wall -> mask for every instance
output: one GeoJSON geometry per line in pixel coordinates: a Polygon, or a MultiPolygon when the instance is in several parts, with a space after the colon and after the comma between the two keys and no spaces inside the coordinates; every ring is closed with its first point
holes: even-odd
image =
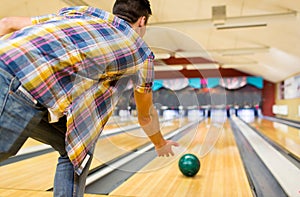
{"type": "Polygon", "coordinates": [[[178,78],[184,78],[182,77],[191,78],[198,78],[223,77],[233,77],[244,76],[248,76],[250,75],[236,70],[234,69],[226,69],[220,68],[218,69],[213,69],[193,70],[188,70],[184,69],[179,71],[156,71],[155,74],[155,78],[158,79],[178,78]]]}
{"type": "Polygon", "coordinates": [[[296,99],[288,99],[280,100],[276,100],[276,104],[279,105],[287,105],[288,107],[288,114],[287,116],[277,115],[275,116],[278,117],[279,117],[292,120],[300,121],[300,116],[298,114],[298,107],[300,104],[300,98],[296,99]]]}
{"type": "Polygon", "coordinates": [[[264,81],[264,86],[262,90],[262,111],[263,115],[270,116],[274,116],[274,114],[272,112],[272,107],[275,103],[275,96],[276,84],[266,81],[264,81]]]}
{"type": "MultiPolygon", "coordinates": [[[[277,97],[276,101],[276,105],[287,105],[288,107],[288,115],[286,116],[280,115],[276,115],[276,117],[278,117],[293,120],[300,121],[300,117],[298,113],[298,107],[300,104],[300,98],[290,99],[280,99],[277,97]]],[[[276,92],[277,96],[279,94],[278,92],[280,84],[279,82],[277,85],[276,83],[277,88],[275,89],[277,90],[276,92]]]]}

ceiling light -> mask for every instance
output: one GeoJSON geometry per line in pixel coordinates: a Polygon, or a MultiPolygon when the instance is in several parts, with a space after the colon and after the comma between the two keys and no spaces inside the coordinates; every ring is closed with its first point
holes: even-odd
{"type": "Polygon", "coordinates": [[[201,50],[197,51],[186,51],[176,52],[174,56],[176,58],[188,58],[199,57],[203,57],[207,59],[211,59],[211,58],[208,52],[204,50],[199,51],[201,50]]]}
{"type": "Polygon", "coordinates": [[[221,49],[209,50],[209,52],[213,53],[217,53],[223,56],[232,56],[243,55],[247,55],[259,53],[265,53],[269,52],[270,47],[251,47],[247,48],[241,48],[225,49],[221,49]]]}
{"type": "Polygon", "coordinates": [[[254,28],[263,27],[267,27],[267,24],[265,23],[258,24],[260,23],[256,24],[243,24],[227,25],[216,25],[216,29],[219,30],[237,29],[246,28],[254,28]]]}
{"type": "Polygon", "coordinates": [[[219,65],[217,64],[188,64],[190,65],[186,65],[186,69],[189,70],[194,70],[209,69],[218,69],[219,67],[219,65]]]}
{"type": "Polygon", "coordinates": [[[168,53],[155,53],[154,56],[155,54],[155,59],[168,59],[172,56],[168,53]]]}
{"type": "Polygon", "coordinates": [[[154,66],[154,70],[157,71],[167,71],[178,70],[182,70],[184,67],[181,65],[174,65],[170,66],[164,65],[166,66],[154,66]]]}
{"type": "Polygon", "coordinates": [[[176,52],[174,56],[176,58],[184,58],[203,57],[209,60],[213,61],[211,55],[216,54],[224,56],[246,55],[247,55],[259,53],[265,53],[269,52],[270,47],[250,47],[248,48],[239,48],[219,49],[213,49],[205,51],[204,50],[194,51],[186,51],[176,52]]]}
{"type": "Polygon", "coordinates": [[[259,64],[256,62],[242,62],[240,63],[225,63],[221,65],[221,68],[237,68],[247,66],[253,66],[259,64]]]}

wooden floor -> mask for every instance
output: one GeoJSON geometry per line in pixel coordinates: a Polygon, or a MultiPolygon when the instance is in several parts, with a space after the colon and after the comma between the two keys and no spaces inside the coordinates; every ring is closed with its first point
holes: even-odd
{"type": "MultiPolygon", "coordinates": [[[[156,158],[122,184],[109,194],[109,196],[190,196],[240,196],[242,197],[253,196],[229,122],[227,120],[222,127],[217,138],[211,138],[212,135],[216,136],[219,133],[212,129],[214,125],[209,118],[199,124],[196,129],[191,130],[178,140],[181,146],[175,149],[176,156],[167,158],[156,158]],[[201,164],[201,168],[198,174],[194,178],[189,178],[182,175],[178,168],[178,159],[185,153],[194,153],[199,157],[201,164]],[[203,149],[207,149],[207,154],[203,154],[203,149]],[[213,144],[210,148],[206,148],[208,144],[213,144]]],[[[53,196],[52,192],[45,192],[52,187],[55,169],[58,156],[59,155],[55,152],[45,154],[0,167],[0,197],[21,196],[53,196]]],[[[96,146],[94,159],[92,163],[91,170],[118,157],[123,154],[133,150],[149,141],[139,128],[128,132],[100,139],[96,146]]],[[[272,121],[261,119],[257,119],[251,125],[282,147],[296,155],[300,156],[299,139],[299,130],[276,124],[272,121]]],[[[188,123],[186,119],[174,120],[171,124],[164,122],[162,132],[166,134],[188,123]]],[[[41,144],[33,140],[29,140],[25,144],[23,148],[38,146],[41,144]]],[[[111,123],[105,129],[113,129],[119,126],[111,123]]],[[[130,124],[137,124],[131,121],[127,123],[121,123],[124,127],[130,124]]],[[[96,195],[86,194],[85,196],[102,196],[96,195]]]]}
{"type": "MultiPolygon", "coordinates": [[[[52,188],[53,184],[54,176],[58,155],[55,151],[50,153],[17,162],[12,164],[6,165],[0,167],[0,188],[3,189],[34,190],[45,191],[52,188]]],[[[95,151],[95,158],[92,163],[91,168],[92,169],[119,156],[124,153],[131,151],[141,145],[150,142],[146,137],[134,137],[137,135],[133,133],[140,133],[140,129],[136,130],[133,130],[128,133],[122,133],[115,136],[100,139],[97,144],[95,151]],[[111,150],[109,151],[102,151],[104,150],[111,150]]],[[[163,133],[167,133],[187,123],[178,120],[174,120],[173,124],[165,125],[162,131],[163,133]]],[[[29,140],[26,147],[35,145],[33,144],[39,145],[35,141],[29,140]]],[[[2,192],[0,195],[2,197],[2,192]]]]}
{"type": "MultiPolygon", "coordinates": [[[[136,124],[138,123],[136,119],[124,120],[120,120],[120,118],[116,117],[112,117],[108,122],[105,127],[104,130],[117,129],[115,128],[125,127],[132,124],[136,124]]],[[[26,140],[26,141],[22,147],[22,149],[27,148],[38,146],[44,144],[30,138],[26,140]]]]}
{"type": "MultiPolygon", "coordinates": [[[[26,190],[8,189],[0,189],[0,196],[3,197],[51,197],[53,196],[53,192],[41,191],[26,190]]],[[[108,195],[104,195],[88,194],[83,195],[86,197],[100,197],[106,196],[108,195]]]]}
{"type": "Polygon", "coordinates": [[[256,119],[256,121],[252,123],[251,124],[251,125],[264,135],[266,136],[282,148],[294,155],[299,161],[300,159],[300,130],[296,128],[288,126],[284,124],[279,123],[264,119],[256,119]]]}
{"type": "MultiPolygon", "coordinates": [[[[148,138],[143,132],[141,129],[137,129],[124,133],[123,133],[105,138],[100,139],[96,145],[96,146],[94,154],[94,162],[97,161],[97,164],[91,166],[98,166],[118,157],[135,149],[140,146],[145,145],[143,144],[149,143],[149,139],[148,138]],[[110,151],[105,151],[108,150],[110,151]]],[[[184,120],[184,121],[176,119],[176,120],[172,121],[171,124],[163,123],[162,126],[162,132],[163,134],[167,134],[172,131],[187,124],[188,122],[184,120]]]]}
{"type": "Polygon", "coordinates": [[[201,164],[201,168],[199,172],[195,177],[191,178],[186,177],[181,174],[178,168],[178,161],[180,156],[185,153],[193,153],[198,155],[206,136],[210,130],[208,124],[204,122],[199,125],[196,133],[191,133],[186,135],[178,141],[183,146],[177,157],[173,158],[156,158],[151,162],[139,173],[137,173],[111,193],[112,195],[129,196],[198,196],[239,196],[243,197],[252,196],[250,188],[239,153],[235,143],[233,135],[228,122],[225,123],[223,132],[222,133],[214,148],[205,157],[200,159],[201,164]]]}

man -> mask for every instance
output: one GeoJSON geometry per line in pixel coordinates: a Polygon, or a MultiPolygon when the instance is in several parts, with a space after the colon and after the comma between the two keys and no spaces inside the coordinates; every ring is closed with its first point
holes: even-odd
{"type": "Polygon", "coordinates": [[[134,84],[134,96],[137,107],[139,123],[154,145],[158,156],[166,156],[173,155],[172,146],[179,146],[176,142],[165,140],[161,134],[157,113],[153,106],[151,87],[153,79],[153,56],[151,51],[142,39],[146,29],[146,25],[151,12],[149,0],[116,0],[112,14],[96,8],[82,6],[61,9],[59,13],[36,17],[10,17],[0,20],[0,35],[4,35],[0,40],[0,160],[3,160],[16,153],[29,136],[45,143],[49,144],[60,153],[54,183],[54,196],[83,196],[85,181],[92,158],[94,146],[103,128],[111,114],[123,89],[131,79],[134,84]],[[44,119],[40,121],[45,115],[49,114],[49,121],[53,124],[48,124],[44,119]]]}

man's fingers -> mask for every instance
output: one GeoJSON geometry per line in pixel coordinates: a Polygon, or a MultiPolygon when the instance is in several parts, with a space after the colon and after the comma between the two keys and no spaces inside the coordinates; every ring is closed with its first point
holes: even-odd
{"type": "Polygon", "coordinates": [[[168,141],[168,143],[172,146],[177,146],[175,147],[179,146],[179,143],[178,143],[174,141],[168,141]]]}
{"type": "Polygon", "coordinates": [[[176,146],[176,147],[180,145],[176,142],[170,140],[166,142],[168,143],[159,149],[157,149],[158,156],[163,156],[161,157],[167,156],[165,157],[173,156],[175,155],[172,149],[172,146],[176,146]]]}
{"type": "Polygon", "coordinates": [[[171,153],[171,156],[174,156],[174,153],[171,149],[170,155],[171,153]]]}

